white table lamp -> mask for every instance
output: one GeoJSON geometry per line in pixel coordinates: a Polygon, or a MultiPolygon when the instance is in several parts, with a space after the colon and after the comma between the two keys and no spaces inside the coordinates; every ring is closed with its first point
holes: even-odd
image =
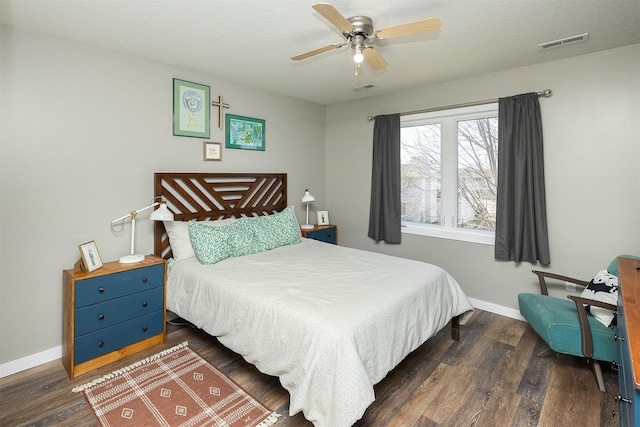
{"type": "Polygon", "coordinates": [[[306,229],[304,230],[312,229],[315,227],[311,224],[309,224],[309,203],[315,202],[315,197],[310,194],[308,189],[305,189],[305,192],[302,199],[302,203],[306,203],[306,223],[302,225],[301,224],[301,229],[306,229]]]}
{"type": "Polygon", "coordinates": [[[166,200],[163,199],[159,202],[155,202],[152,204],[143,208],[133,211],[126,215],[116,219],[111,222],[111,227],[113,231],[116,231],[113,226],[120,222],[123,228],[124,222],[127,218],[131,218],[131,222],[132,226],[131,231],[131,243],[130,254],[120,257],[119,262],[122,263],[135,263],[143,261],[145,257],[144,255],[135,253],[135,223],[137,214],[154,207],[159,206],[150,216],[149,219],[156,221],[173,221],[174,217],[170,210],[167,208],[166,200]]]}

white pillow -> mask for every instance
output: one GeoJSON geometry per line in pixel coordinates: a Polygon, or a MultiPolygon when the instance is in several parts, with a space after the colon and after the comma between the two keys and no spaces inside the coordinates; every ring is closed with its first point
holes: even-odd
{"type": "MultiPolygon", "coordinates": [[[[195,257],[195,253],[192,246],[189,234],[188,226],[188,222],[182,221],[163,221],[169,240],[173,255],[174,260],[177,260],[195,257]]],[[[208,221],[200,221],[197,223],[212,226],[223,226],[231,224],[239,219],[235,218],[229,218],[227,219],[208,221]]]]}
{"type": "MultiPolygon", "coordinates": [[[[618,278],[614,275],[610,274],[606,269],[598,272],[581,294],[582,297],[616,305],[618,300],[618,278]]],[[[613,326],[617,323],[613,311],[595,306],[585,305],[585,307],[595,318],[608,327],[613,326]]]]}

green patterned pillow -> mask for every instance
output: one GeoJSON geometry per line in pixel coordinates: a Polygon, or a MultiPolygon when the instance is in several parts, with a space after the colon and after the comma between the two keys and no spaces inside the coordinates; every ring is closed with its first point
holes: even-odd
{"type": "Polygon", "coordinates": [[[202,264],[214,264],[231,256],[235,257],[252,254],[282,246],[301,242],[300,230],[293,209],[290,205],[282,212],[271,215],[252,218],[242,218],[229,225],[221,226],[213,226],[192,222],[188,222],[189,237],[197,259],[202,264]]]}
{"type": "Polygon", "coordinates": [[[262,243],[255,237],[253,224],[251,219],[244,217],[228,227],[232,229],[229,237],[229,241],[232,248],[232,256],[236,257],[261,252],[267,250],[262,243]]]}
{"type": "Polygon", "coordinates": [[[218,227],[201,224],[194,222],[188,222],[189,235],[196,257],[201,264],[214,264],[231,256],[233,251],[230,241],[231,229],[236,223],[230,225],[218,227]]]}
{"type": "Polygon", "coordinates": [[[301,241],[300,229],[292,206],[289,206],[281,212],[272,215],[256,217],[251,219],[256,239],[266,250],[273,249],[278,247],[297,243],[301,241]]]}

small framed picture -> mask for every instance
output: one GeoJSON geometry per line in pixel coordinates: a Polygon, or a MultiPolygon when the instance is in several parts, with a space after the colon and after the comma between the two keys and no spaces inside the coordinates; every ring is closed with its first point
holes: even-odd
{"type": "Polygon", "coordinates": [[[84,266],[86,271],[91,272],[101,268],[103,264],[98,251],[95,241],[91,241],[85,243],[78,246],[84,266]]]}
{"type": "Polygon", "coordinates": [[[204,161],[221,161],[221,143],[216,142],[204,141],[204,161]]]}
{"type": "Polygon", "coordinates": [[[326,225],[330,224],[329,219],[329,215],[328,211],[317,211],[317,224],[320,225],[326,225]]]}
{"type": "Polygon", "coordinates": [[[225,140],[225,148],[265,151],[265,120],[229,114],[225,114],[226,121],[225,140]]]}

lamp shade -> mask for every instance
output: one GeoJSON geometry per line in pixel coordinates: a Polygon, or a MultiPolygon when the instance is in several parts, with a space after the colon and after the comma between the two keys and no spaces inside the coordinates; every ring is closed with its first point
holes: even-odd
{"type": "Polygon", "coordinates": [[[306,203],[315,202],[315,197],[310,194],[308,190],[309,189],[306,189],[302,199],[302,203],[306,203]]]}
{"type": "Polygon", "coordinates": [[[149,218],[155,221],[174,221],[174,216],[170,210],[169,210],[165,201],[162,201],[158,209],[154,210],[151,214],[149,218]]]}

